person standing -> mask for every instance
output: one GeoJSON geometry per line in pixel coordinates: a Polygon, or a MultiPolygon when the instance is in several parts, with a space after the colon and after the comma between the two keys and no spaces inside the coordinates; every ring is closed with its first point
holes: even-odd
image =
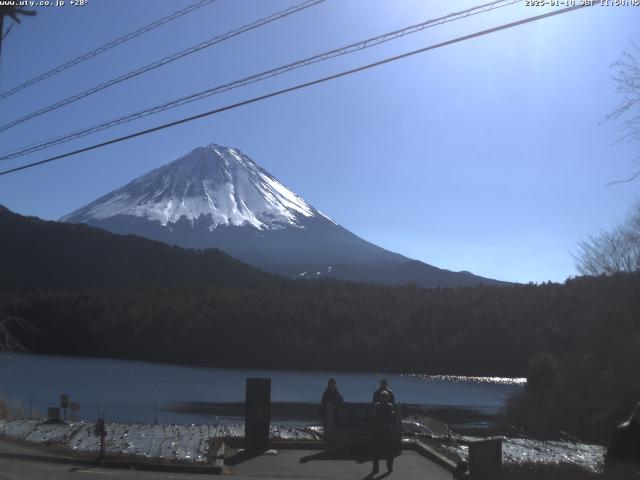
{"type": "Polygon", "coordinates": [[[388,393],[390,402],[393,405],[395,405],[395,398],[394,394],[388,386],[388,382],[384,377],[380,381],[380,386],[374,391],[373,396],[373,404],[377,403],[380,399],[380,395],[383,391],[388,393]]]}
{"type": "Polygon", "coordinates": [[[332,402],[335,404],[343,402],[343,397],[339,392],[336,385],[336,380],[333,378],[329,378],[327,387],[324,392],[322,396],[321,402],[320,409],[321,416],[323,420],[326,429],[327,403],[332,402]]]}
{"type": "Polygon", "coordinates": [[[373,411],[373,432],[372,436],[373,464],[373,468],[372,473],[379,473],[379,462],[380,458],[385,458],[388,473],[393,472],[393,463],[395,455],[395,450],[393,444],[393,429],[395,414],[394,407],[391,401],[391,397],[388,391],[384,390],[378,394],[378,401],[374,404],[373,411]]]}

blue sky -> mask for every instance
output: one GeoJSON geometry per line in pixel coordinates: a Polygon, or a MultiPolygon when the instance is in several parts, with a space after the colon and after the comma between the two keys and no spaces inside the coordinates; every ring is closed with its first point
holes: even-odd
{"type": "MultiPolygon", "coordinates": [[[[637,197],[638,182],[607,187],[607,182],[629,176],[640,145],[615,145],[620,125],[602,120],[619,103],[610,65],[640,40],[640,7],[593,7],[435,50],[371,70],[48,165],[0,178],[0,203],[19,213],[55,219],[198,146],[214,142],[239,148],[316,207],[353,232],[378,245],[442,268],[471,271],[484,276],[519,282],[561,281],[576,274],[572,255],[579,240],[621,221],[637,197]]],[[[31,121],[0,134],[0,151],[3,152],[369,37],[479,4],[467,1],[385,0],[328,0],[322,4],[240,36],[31,121]]],[[[85,7],[38,7],[38,16],[15,26],[4,41],[0,68],[0,90],[6,90],[46,70],[191,3],[177,0],[90,0],[85,7]]],[[[286,0],[220,0],[0,102],[1,124],[169,54],[298,3],[286,0]]],[[[10,167],[281,88],[547,10],[519,5],[432,28],[401,40],[287,74],[1,165],[10,167]]]]}

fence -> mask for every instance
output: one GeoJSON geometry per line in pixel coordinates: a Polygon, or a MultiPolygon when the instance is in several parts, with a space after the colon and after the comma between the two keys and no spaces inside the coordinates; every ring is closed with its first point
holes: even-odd
{"type": "MultiPolygon", "coordinates": [[[[244,423],[244,402],[208,404],[209,408],[189,408],[188,404],[182,405],[168,405],[145,403],[106,403],[84,402],[71,396],[68,398],[67,409],[63,408],[60,397],[51,399],[35,398],[16,399],[0,396],[0,419],[4,416],[15,419],[40,419],[53,416],[65,420],[94,422],[98,418],[104,418],[109,422],[152,424],[165,423],[214,425],[244,423]],[[53,415],[49,415],[51,407],[59,410],[53,415]]],[[[301,404],[293,402],[273,402],[271,410],[271,425],[298,425],[321,424],[318,404],[301,404]]]]}
{"type": "Polygon", "coordinates": [[[0,416],[18,419],[37,419],[49,417],[50,409],[58,409],[60,419],[71,421],[94,421],[98,418],[105,418],[110,421],[154,424],[152,423],[194,423],[191,417],[198,418],[201,423],[216,423],[216,417],[208,419],[202,416],[188,415],[165,411],[157,404],[101,403],[84,403],[70,397],[65,409],[59,398],[46,399],[38,398],[14,399],[0,396],[0,416]]]}

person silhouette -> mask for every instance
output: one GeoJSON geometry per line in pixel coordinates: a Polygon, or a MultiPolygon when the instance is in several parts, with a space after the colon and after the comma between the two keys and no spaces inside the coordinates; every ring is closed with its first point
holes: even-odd
{"type": "Polygon", "coordinates": [[[388,391],[382,390],[378,396],[378,401],[374,404],[373,411],[373,433],[372,437],[373,463],[372,474],[378,473],[379,469],[379,462],[380,458],[385,458],[388,473],[393,472],[393,463],[395,455],[395,450],[393,444],[393,429],[395,414],[394,407],[391,401],[391,397],[388,391]]]}
{"type": "Polygon", "coordinates": [[[338,403],[342,403],[343,399],[342,395],[338,391],[335,378],[329,378],[327,387],[324,392],[322,396],[320,408],[321,417],[323,420],[325,429],[326,429],[327,413],[327,405],[329,402],[338,403]]]}
{"type": "Polygon", "coordinates": [[[383,377],[380,381],[380,386],[374,391],[373,396],[373,404],[379,402],[379,397],[382,391],[386,391],[389,395],[390,404],[395,405],[395,398],[394,394],[388,386],[388,381],[383,377]]]}

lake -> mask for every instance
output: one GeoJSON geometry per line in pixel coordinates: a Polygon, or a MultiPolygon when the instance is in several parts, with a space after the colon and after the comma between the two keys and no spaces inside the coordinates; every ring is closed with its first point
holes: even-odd
{"type": "Polygon", "coordinates": [[[430,376],[418,374],[381,374],[361,372],[343,372],[243,369],[196,367],[113,359],[57,356],[16,353],[0,353],[0,392],[9,402],[20,401],[29,416],[29,408],[45,415],[48,406],[59,406],[60,393],[68,393],[72,401],[80,403],[80,419],[91,420],[103,413],[109,421],[127,421],[175,423],[207,423],[215,421],[209,416],[168,411],[173,404],[195,402],[235,402],[244,400],[245,378],[250,377],[268,377],[272,379],[272,400],[285,402],[319,402],[329,377],[336,377],[338,388],[346,401],[368,402],[380,379],[386,378],[399,403],[425,404],[431,406],[462,407],[493,414],[504,406],[507,399],[524,387],[524,379],[430,376]]]}

